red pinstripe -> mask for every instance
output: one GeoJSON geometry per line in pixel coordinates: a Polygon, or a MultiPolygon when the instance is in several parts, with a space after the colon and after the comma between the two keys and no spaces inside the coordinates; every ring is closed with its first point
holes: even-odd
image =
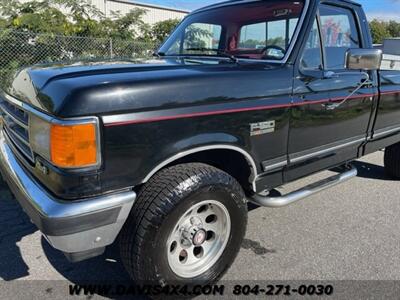
{"type": "MultiPolygon", "coordinates": [[[[339,96],[338,98],[315,100],[316,101],[307,101],[295,103],[282,104],[261,106],[246,108],[230,109],[224,110],[220,110],[208,112],[203,112],[183,114],[157,117],[126,121],[122,122],[117,122],[111,123],[104,125],[107,127],[111,127],[125,125],[145,123],[186,118],[188,118],[226,114],[253,111],[265,110],[281,108],[295,107],[299,106],[316,104],[329,102],[330,101],[334,102],[341,101],[345,98],[339,96]]],[[[376,94],[366,94],[362,95],[356,95],[349,98],[349,100],[376,96],[376,94]]]]}

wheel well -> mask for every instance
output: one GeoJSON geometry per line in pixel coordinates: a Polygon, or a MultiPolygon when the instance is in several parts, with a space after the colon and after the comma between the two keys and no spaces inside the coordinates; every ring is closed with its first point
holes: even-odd
{"type": "Polygon", "coordinates": [[[198,152],[190,154],[172,162],[164,167],[169,167],[174,165],[186,163],[194,163],[194,162],[207,164],[215,167],[229,174],[237,180],[242,187],[246,192],[252,190],[252,184],[249,179],[255,175],[252,173],[257,171],[253,170],[251,164],[246,158],[243,154],[237,151],[228,149],[213,149],[198,152]]]}

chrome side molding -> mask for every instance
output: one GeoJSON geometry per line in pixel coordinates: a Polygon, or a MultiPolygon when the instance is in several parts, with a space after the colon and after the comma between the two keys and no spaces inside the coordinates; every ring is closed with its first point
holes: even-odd
{"type": "Polygon", "coordinates": [[[393,127],[389,127],[377,130],[378,131],[374,132],[372,139],[378,139],[383,137],[388,136],[392,134],[395,134],[400,132],[400,127],[398,126],[391,126],[393,127]]]}
{"type": "Polygon", "coordinates": [[[159,171],[166,166],[171,163],[175,161],[191,154],[197,153],[209,150],[232,150],[237,152],[243,155],[246,160],[251,168],[251,178],[249,178],[249,183],[251,183],[252,188],[255,193],[256,189],[256,182],[258,174],[256,163],[252,156],[246,151],[239,147],[231,145],[221,144],[217,144],[213,145],[203,146],[181,152],[163,161],[154,168],[152,170],[145,178],[141,183],[145,183],[159,171]]]}
{"type": "Polygon", "coordinates": [[[289,154],[289,157],[290,163],[299,163],[307,160],[316,157],[334,152],[357,144],[361,144],[367,140],[365,136],[362,136],[364,137],[348,140],[343,140],[338,143],[331,144],[316,148],[315,147],[313,152],[309,152],[309,150],[299,153],[289,154]]]}
{"type": "Polygon", "coordinates": [[[346,167],[344,172],[311,184],[304,187],[300,189],[285,195],[277,197],[267,196],[263,196],[259,194],[255,194],[248,199],[249,201],[261,206],[275,208],[283,207],[291,204],[298,201],[341,183],[343,183],[352,178],[357,176],[358,173],[356,168],[351,165],[346,167]]]}

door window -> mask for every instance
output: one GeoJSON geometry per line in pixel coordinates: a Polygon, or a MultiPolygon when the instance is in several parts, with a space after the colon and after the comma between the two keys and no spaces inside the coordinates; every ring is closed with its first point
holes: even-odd
{"type": "Polygon", "coordinates": [[[280,20],[276,21],[272,21],[268,23],[268,42],[267,40],[268,45],[278,46],[279,47],[283,49],[286,49],[287,44],[289,44],[289,40],[286,40],[286,32],[289,31],[289,23],[285,20],[280,20]]]}
{"type": "Polygon", "coordinates": [[[301,61],[301,68],[309,70],[323,70],[321,42],[317,20],[315,20],[309,36],[307,40],[301,61]]]}
{"type": "Polygon", "coordinates": [[[265,22],[261,23],[260,23],[243,26],[241,29],[240,34],[239,48],[256,49],[261,49],[265,48],[267,44],[266,37],[266,31],[267,27],[265,22]]]}
{"type": "Polygon", "coordinates": [[[345,54],[348,49],[353,48],[360,48],[360,43],[359,34],[355,18],[351,10],[345,8],[326,5],[320,5],[321,30],[326,57],[326,69],[330,70],[343,69],[345,65],[345,54]]]}
{"type": "Polygon", "coordinates": [[[222,27],[219,25],[210,24],[202,23],[194,23],[187,27],[185,31],[184,48],[187,52],[193,51],[197,51],[202,48],[209,49],[218,49],[221,37],[222,31],[222,27]]]}

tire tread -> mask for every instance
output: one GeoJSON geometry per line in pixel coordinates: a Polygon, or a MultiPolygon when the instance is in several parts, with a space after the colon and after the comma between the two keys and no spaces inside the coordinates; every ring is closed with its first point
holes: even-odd
{"type": "Polygon", "coordinates": [[[385,149],[384,164],[386,173],[391,177],[399,179],[400,177],[400,143],[398,143],[388,147],[385,149]]]}

